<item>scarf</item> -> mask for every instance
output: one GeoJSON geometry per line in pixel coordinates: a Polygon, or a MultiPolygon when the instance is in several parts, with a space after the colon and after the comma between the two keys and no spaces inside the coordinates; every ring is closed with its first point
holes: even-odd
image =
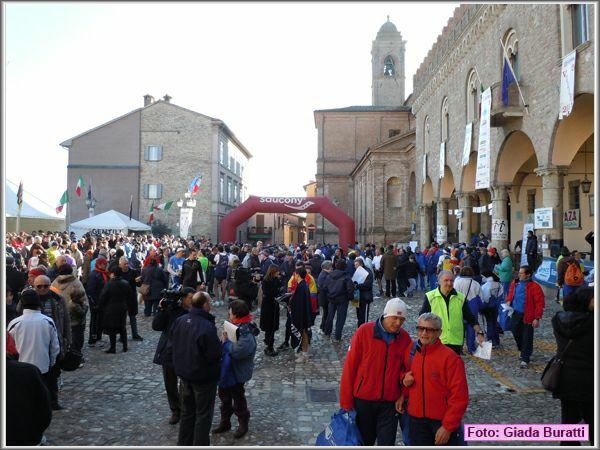
{"type": "Polygon", "coordinates": [[[97,264],[96,265],[94,268],[94,271],[99,272],[102,276],[105,284],[107,283],[108,279],[108,273],[106,269],[103,269],[99,268],[97,264]]]}
{"type": "Polygon", "coordinates": [[[244,323],[250,323],[252,320],[252,314],[249,314],[245,316],[240,318],[232,319],[232,323],[237,326],[244,323]]]}

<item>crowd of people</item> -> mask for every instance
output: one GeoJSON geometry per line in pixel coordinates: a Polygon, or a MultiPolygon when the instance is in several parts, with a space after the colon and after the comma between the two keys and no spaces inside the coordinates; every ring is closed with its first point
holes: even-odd
{"type": "MultiPolygon", "coordinates": [[[[340,404],[344,410],[355,410],[364,445],[394,445],[399,420],[405,442],[417,445],[462,444],[461,421],[468,404],[468,389],[462,356],[464,343],[468,353],[475,353],[478,345],[489,340],[496,349],[504,330],[499,323],[499,311],[511,309],[510,329],[519,352],[519,366],[527,370],[533,352],[534,332],[539,326],[546,305],[543,289],[532,279],[537,259],[537,240],[532,232],[523,245],[528,264],[516,264],[508,249],[495,249],[483,234],[468,244],[432,243],[425,248],[396,245],[357,244],[349,248],[327,245],[212,244],[208,238],[119,234],[77,237],[67,233],[6,234],[7,384],[22,373],[35,384],[25,397],[31,402],[20,402],[17,389],[9,395],[9,407],[32,410],[34,426],[21,423],[16,414],[9,414],[8,442],[36,445],[42,441],[53,411],[63,409],[58,399],[62,361],[70,354],[82,354],[87,327],[87,346],[117,353],[117,334],[124,353],[128,350],[127,320],[134,340],[143,340],[137,329],[138,305],[143,305],[143,316],[151,318],[153,330],[161,332],[153,362],[161,366],[170,412],[169,424],[179,424],[178,445],[209,445],[215,399],[220,398],[220,423],[211,433],[225,433],[231,429],[231,417],[235,414],[239,423],[233,437],[240,438],[248,432],[250,413],[243,386],[252,378],[258,336],[262,330],[266,356],[273,357],[294,348],[298,365],[311,360],[313,333],[319,334],[332,345],[340,345],[351,304],[358,319],[341,375],[340,404]],[[404,327],[408,302],[420,307],[414,343],[404,327]],[[232,328],[219,332],[211,309],[223,307],[232,328]],[[381,316],[370,317],[370,306],[377,296],[387,301],[381,316]],[[277,338],[282,313],[286,326],[277,338]]],[[[555,396],[561,399],[563,423],[582,420],[593,424],[593,406],[588,390],[593,384],[593,295],[578,253],[565,251],[558,265],[558,287],[563,290],[563,309],[552,320],[559,351],[569,345],[578,347],[565,355],[564,381],[555,396]]]]}

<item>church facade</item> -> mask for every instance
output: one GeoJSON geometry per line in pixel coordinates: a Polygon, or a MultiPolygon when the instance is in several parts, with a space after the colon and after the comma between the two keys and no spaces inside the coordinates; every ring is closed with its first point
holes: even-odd
{"type": "MultiPolygon", "coordinates": [[[[416,219],[415,172],[415,121],[411,111],[411,96],[405,100],[405,42],[396,27],[388,18],[379,31],[372,45],[372,105],[346,107],[314,111],[315,126],[318,130],[317,193],[328,197],[356,221],[357,241],[381,244],[409,239],[416,219]]],[[[337,243],[337,228],[321,216],[317,214],[314,238],[308,242],[337,243]]]]}

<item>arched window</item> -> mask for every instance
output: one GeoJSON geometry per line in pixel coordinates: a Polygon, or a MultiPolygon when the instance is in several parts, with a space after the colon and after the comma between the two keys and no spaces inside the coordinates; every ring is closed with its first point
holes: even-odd
{"type": "MultiPolygon", "coordinates": [[[[520,77],[519,70],[518,45],[518,40],[514,28],[507,31],[504,40],[503,38],[504,47],[506,50],[506,55],[508,56],[516,78],[518,82],[520,77]]],[[[501,66],[503,70],[505,65],[506,61],[503,53],[502,58],[502,64],[501,66]]]]}
{"type": "Polygon", "coordinates": [[[478,82],[475,70],[471,69],[467,78],[466,93],[466,123],[475,123],[478,118],[478,82]]]}
{"type": "Polygon", "coordinates": [[[430,127],[429,118],[427,115],[424,121],[423,143],[423,153],[427,154],[429,150],[430,140],[430,127]]]}
{"type": "Polygon", "coordinates": [[[402,191],[401,186],[400,179],[396,177],[392,177],[387,180],[387,207],[401,207],[401,197],[402,191]]]}
{"type": "Polygon", "coordinates": [[[391,56],[387,56],[385,59],[384,64],[384,76],[389,77],[394,77],[395,73],[395,67],[393,58],[391,56]]]}
{"type": "Polygon", "coordinates": [[[448,142],[449,122],[448,99],[445,96],[442,102],[441,115],[441,142],[448,142]]]}

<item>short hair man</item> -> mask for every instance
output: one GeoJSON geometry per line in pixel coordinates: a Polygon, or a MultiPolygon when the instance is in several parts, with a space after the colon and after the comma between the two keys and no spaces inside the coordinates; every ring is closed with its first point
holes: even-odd
{"type": "Polygon", "coordinates": [[[404,353],[404,365],[410,369],[402,378],[405,389],[396,403],[397,412],[404,412],[404,398],[408,395],[409,432],[410,440],[409,445],[420,446],[447,445],[460,445],[459,429],[469,401],[467,379],[463,361],[454,351],[443,344],[440,339],[444,320],[432,312],[419,315],[417,327],[418,341],[408,347],[404,353]],[[416,349],[411,348],[416,345],[416,349]]]}
{"type": "Polygon", "coordinates": [[[393,298],[387,302],[382,316],[374,322],[368,322],[360,326],[352,338],[343,369],[340,385],[340,407],[346,411],[357,410],[357,423],[364,445],[371,446],[377,441],[377,446],[391,446],[395,444],[398,421],[394,405],[396,400],[400,398],[402,388],[399,383],[405,371],[403,359],[392,355],[403,355],[411,342],[410,336],[402,327],[406,318],[407,306],[400,298],[393,298]]]}
{"type": "Polygon", "coordinates": [[[192,306],[189,312],[176,319],[172,334],[173,350],[173,364],[176,375],[181,378],[180,402],[181,416],[178,440],[177,445],[210,446],[210,440],[209,436],[214,410],[214,406],[218,380],[220,375],[221,345],[215,324],[215,317],[210,314],[211,298],[208,293],[200,291],[192,296],[192,306]],[[192,341],[198,345],[189,345],[192,341]]]}

